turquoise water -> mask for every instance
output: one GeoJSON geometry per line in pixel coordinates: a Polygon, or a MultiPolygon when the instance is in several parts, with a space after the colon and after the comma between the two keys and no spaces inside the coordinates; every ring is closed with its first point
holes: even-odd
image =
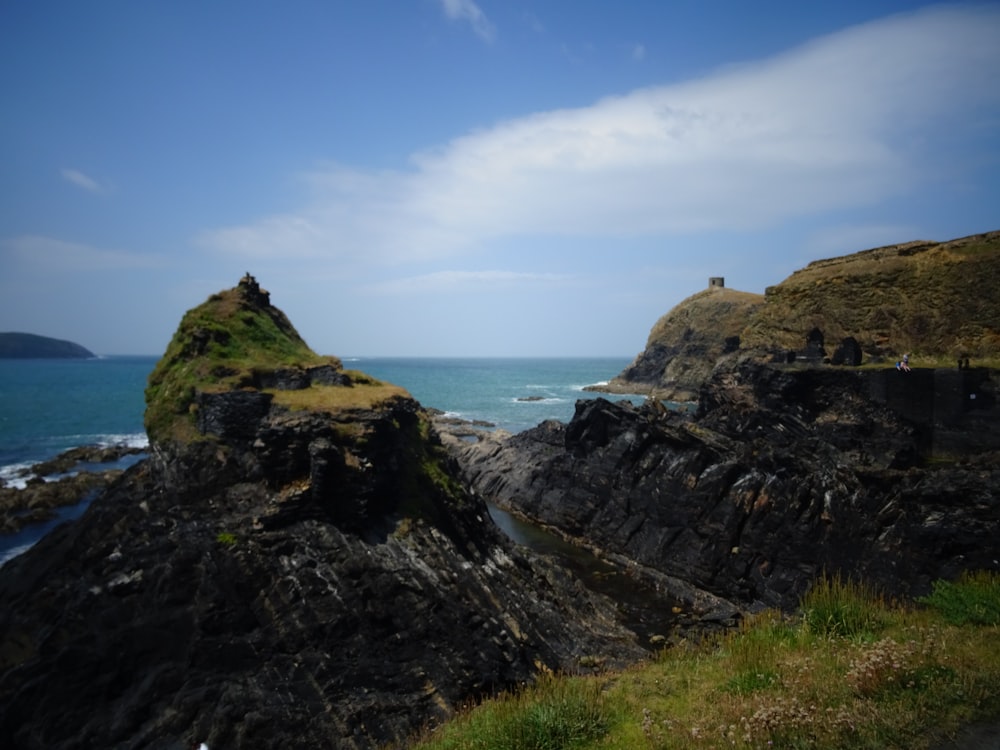
{"type": "Polygon", "coordinates": [[[470,420],[484,420],[511,432],[517,432],[534,426],[547,419],[567,421],[573,416],[576,400],[601,395],[583,391],[585,386],[607,381],[622,371],[631,361],[625,358],[357,358],[344,360],[345,368],[362,370],[375,377],[403,386],[424,406],[439,409],[450,415],[470,420]]]}
{"type": "Polygon", "coordinates": [[[142,446],[147,443],[143,426],[144,392],[147,377],[158,359],[154,357],[108,357],[88,360],[16,360],[0,359],[0,479],[9,479],[22,467],[50,458],[72,447],[95,444],[123,444],[142,446]]]}
{"type": "MultiPolygon", "coordinates": [[[[156,364],[157,357],[110,357],[87,360],[0,360],[0,479],[10,480],[18,470],[78,445],[123,443],[143,447],[147,442],[143,427],[144,391],[148,375],[156,364]]],[[[343,365],[404,387],[422,404],[468,420],[480,419],[515,433],[547,419],[570,420],[577,400],[597,395],[581,390],[587,385],[609,380],[630,363],[626,358],[510,358],[500,359],[346,358],[343,365]]]]}

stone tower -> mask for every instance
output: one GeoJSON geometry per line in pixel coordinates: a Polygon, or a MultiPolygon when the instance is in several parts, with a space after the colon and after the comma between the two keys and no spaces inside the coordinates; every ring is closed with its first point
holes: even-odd
{"type": "Polygon", "coordinates": [[[723,288],[725,285],[725,281],[724,277],[709,277],[709,288],[716,288],[714,287],[723,288]]]}

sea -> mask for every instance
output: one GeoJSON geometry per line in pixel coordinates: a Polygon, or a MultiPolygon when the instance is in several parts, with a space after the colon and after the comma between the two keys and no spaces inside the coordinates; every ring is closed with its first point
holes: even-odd
{"type": "MultiPolygon", "coordinates": [[[[83,360],[30,360],[0,359],[0,481],[9,486],[24,486],[31,466],[80,445],[147,447],[148,441],[143,426],[144,386],[158,358],[151,356],[109,356],[83,360]]],[[[577,400],[602,396],[615,400],[631,397],[587,392],[584,387],[606,382],[623,370],[632,359],[624,357],[554,358],[462,358],[344,357],[344,366],[406,388],[422,405],[465,420],[479,420],[511,432],[518,432],[550,419],[567,422],[572,418],[577,400]]],[[[21,552],[57,524],[81,515],[86,503],[62,510],[53,522],[12,535],[0,535],[0,563],[21,552]]],[[[141,459],[141,455],[124,458],[121,467],[141,459]]]]}

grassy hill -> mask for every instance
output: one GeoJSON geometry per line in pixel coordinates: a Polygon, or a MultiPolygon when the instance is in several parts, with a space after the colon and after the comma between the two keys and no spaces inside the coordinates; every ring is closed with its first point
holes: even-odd
{"type": "Polygon", "coordinates": [[[907,352],[918,366],[954,366],[960,357],[975,365],[1000,366],[1000,230],[944,242],[908,242],[814,262],[758,295],[715,286],[685,299],[657,321],[651,330],[644,351],[602,390],[627,393],[646,393],[677,400],[693,399],[722,356],[733,353],[767,360],[779,352],[804,350],[809,332],[820,330],[829,356],[845,338],[854,337],[861,349],[863,363],[893,362],[907,352]]]}
{"type": "Polygon", "coordinates": [[[952,366],[960,356],[982,361],[996,359],[1000,350],[1000,231],[940,243],[916,242],[884,247],[812,263],[766,291],[766,300],[741,335],[743,349],[801,349],[809,331],[815,327],[823,332],[828,348],[850,335],[858,341],[866,360],[877,358],[894,359],[907,352],[917,361],[952,366]]]}
{"type": "Polygon", "coordinates": [[[281,310],[270,304],[268,293],[260,289],[255,280],[247,275],[235,288],[211,295],[204,303],[186,312],[165,353],[149,376],[146,393],[145,427],[151,441],[174,440],[183,442],[205,438],[196,429],[197,394],[223,392],[236,389],[265,391],[272,394],[275,402],[293,409],[315,408],[331,411],[367,407],[393,396],[406,394],[403,389],[380,382],[362,373],[343,370],[339,358],[317,355],[310,349],[281,310]],[[314,385],[306,389],[281,390],[260,386],[270,372],[302,370],[324,366],[334,369],[340,374],[343,385],[314,385]]]}
{"type": "Polygon", "coordinates": [[[94,354],[82,346],[73,342],[28,333],[6,332],[0,334],[0,358],[12,358],[23,359],[27,358],[64,359],[73,358],[78,359],[95,358],[94,354]]]}

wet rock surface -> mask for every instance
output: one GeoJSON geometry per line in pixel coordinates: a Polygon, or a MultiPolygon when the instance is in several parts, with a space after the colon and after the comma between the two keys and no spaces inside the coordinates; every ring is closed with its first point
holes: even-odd
{"type": "Polygon", "coordinates": [[[23,471],[24,487],[0,486],[0,533],[7,534],[17,531],[31,524],[47,521],[54,518],[58,508],[76,504],[89,495],[95,495],[110,485],[123,472],[118,468],[101,468],[127,457],[141,454],[146,449],[128,446],[98,446],[94,445],[71,449],[50,460],[38,463],[23,471]]]}

